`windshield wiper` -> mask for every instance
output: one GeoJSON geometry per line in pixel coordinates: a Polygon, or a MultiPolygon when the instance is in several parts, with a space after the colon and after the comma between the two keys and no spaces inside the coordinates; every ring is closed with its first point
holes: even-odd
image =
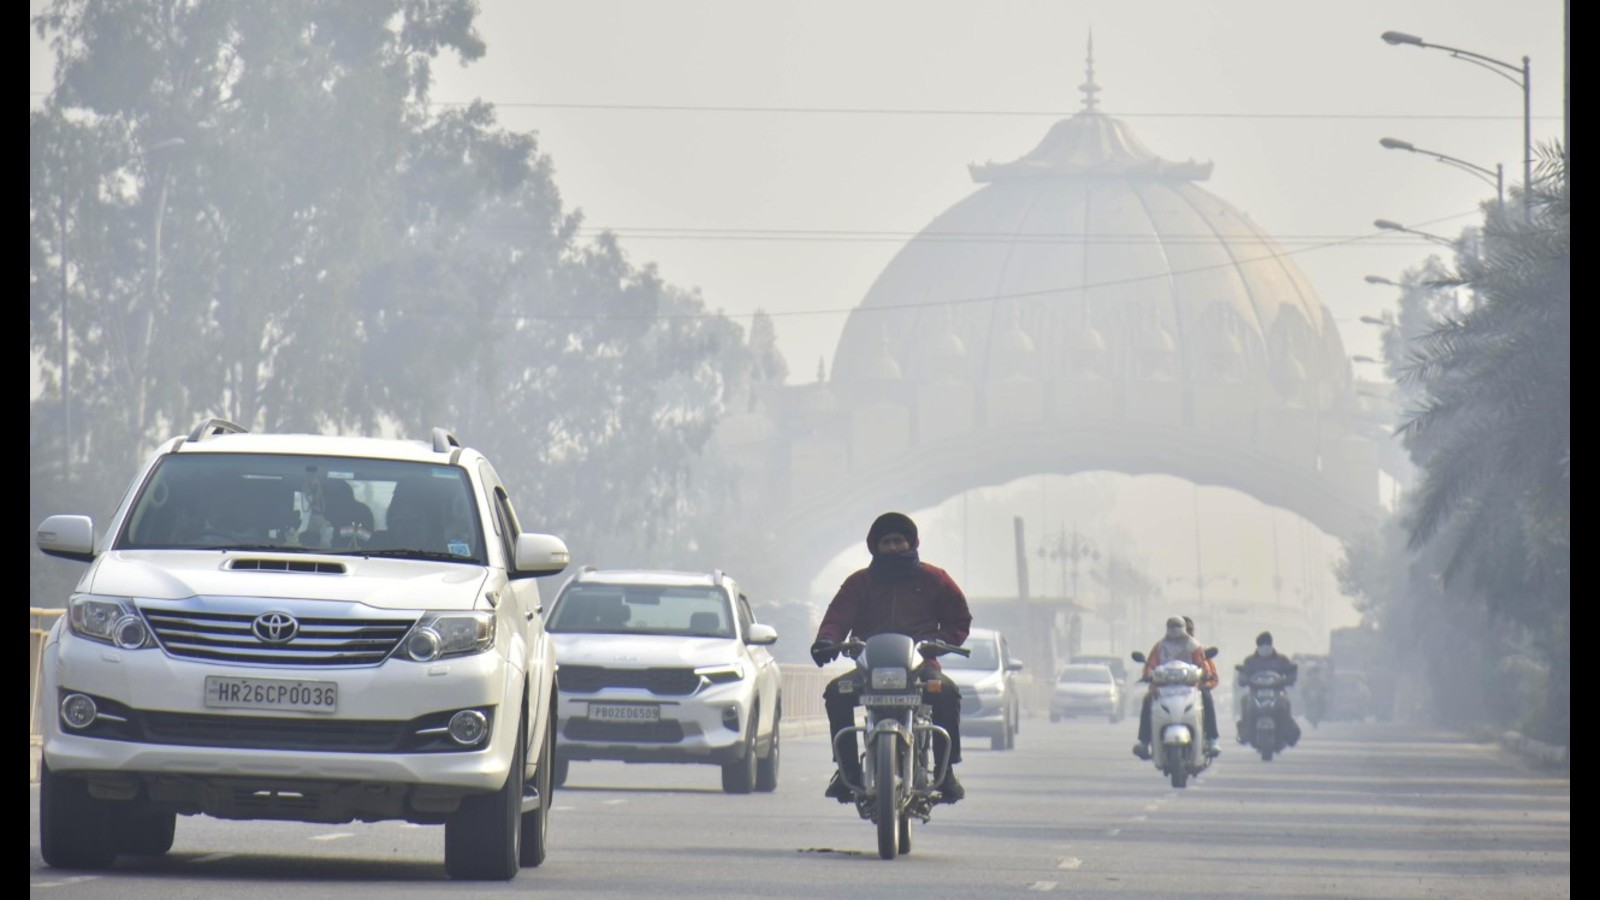
{"type": "Polygon", "coordinates": [[[337,555],[382,558],[408,558],[478,564],[479,561],[475,558],[437,551],[400,548],[402,549],[365,549],[332,551],[330,555],[337,555]]]}

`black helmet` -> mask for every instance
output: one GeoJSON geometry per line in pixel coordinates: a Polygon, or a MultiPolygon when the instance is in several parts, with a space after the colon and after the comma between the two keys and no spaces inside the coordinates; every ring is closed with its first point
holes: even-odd
{"type": "Polygon", "coordinates": [[[1257,646],[1270,645],[1274,642],[1271,633],[1267,631],[1262,631],[1256,638],[1255,642],[1257,646]]]}

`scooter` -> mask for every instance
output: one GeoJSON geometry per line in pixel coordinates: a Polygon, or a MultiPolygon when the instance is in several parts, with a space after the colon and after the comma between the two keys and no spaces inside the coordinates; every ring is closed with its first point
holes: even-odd
{"type": "Polygon", "coordinates": [[[931,677],[922,667],[923,653],[969,655],[971,651],[935,640],[917,641],[906,635],[885,633],[873,636],[864,641],[853,638],[831,646],[856,662],[856,670],[839,683],[840,694],[856,694],[865,710],[866,723],[834,735],[835,756],[843,757],[839,738],[853,731],[860,735],[862,784],[848,783],[860,817],[876,824],[880,857],[889,860],[911,851],[911,818],[930,821],[932,808],[940,801],[938,788],[947,774],[951,739],[948,731],[932,723],[932,707],[925,701],[924,692],[942,686],[936,674],[931,677]]]}
{"type": "MultiPolygon", "coordinates": [[[[1190,776],[1197,776],[1210,765],[1212,758],[1204,752],[1203,709],[1200,687],[1206,673],[1201,667],[1183,660],[1170,660],[1154,668],[1149,680],[1153,697],[1151,710],[1152,742],[1152,760],[1156,768],[1169,777],[1172,788],[1186,788],[1190,776]]],[[[1134,651],[1130,658],[1142,664],[1146,658],[1142,652],[1134,651]]],[[[1214,658],[1219,650],[1214,647],[1206,649],[1206,658],[1214,658]]]]}
{"type": "Polygon", "coordinates": [[[1249,692],[1244,707],[1245,733],[1263,761],[1270,761],[1276,753],[1281,752],[1286,745],[1277,728],[1279,714],[1285,710],[1287,703],[1287,679],[1283,674],[1275,671],[1259,671],[1249,677],[1249,692]]]}

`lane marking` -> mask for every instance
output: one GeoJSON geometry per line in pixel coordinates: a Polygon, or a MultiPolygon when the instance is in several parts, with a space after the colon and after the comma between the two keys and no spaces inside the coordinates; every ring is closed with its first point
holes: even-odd
{"type": "Polygon", "coordinates": [[[1076,870],[1080,868],[1082,864],[1082,860],[1074,857],[1067,857],[1062,859],[1058,865],[1058,869],[1069,870],[1076,870]]]}
{"type": "Polygon", "coordinates": [[[1158,810],[1160,805],[1158,801],[1157,803],[1148,804],[1143,808],[1148,812],[1153,812],[1158,810]]]}
{"type": "Polygon", "coordinates": [[[1133,817],[1132,816],[1132,821],[1139,822],[1146,821],[1149,817],[1145,815],[1138,815],[1133,817]]]}
{"type": "Polygon", "coordinates": [[[558,811],[571,811],[577,808],[573,806],[563,806],[553,806],[551,810],[558,811]]]}
{"type": "Polygon", "coordinates": [[[237,855],[231,852],[219,852],[196,858],[193,862],[200,863],[209,863],[231,858],[237,855]]]}
{"type": "Polygon", "coordinates": [[[1106,832],[1107,836],[1111,836],[1113,837],[1119,835],[1122,830],[1119,826],[1118,828],[1111,828],[1106,832]]]}
{"type": "Polygon", "coordinates": [[[1057,886],[1057,882],[1049,881],[1035,882],[1028,887],[1029,891],[1042,892],[1047,892],[1052,891],[1057,886]]]}
{"type": "Polygon", "coordinates": [[[312,836],[309,840],[322,841],[330,841],[353,837],[354,833],[334,833],[330,834],[312,836]]]}
{"type": "Polygon", "coordinates": [[[603,805],[613,806],[623,804],[629,801],[625,799],[608,799],[603,801],[603,805]]]}
{"type": "Polygon", "coordinates": [[[100,876],[76,876],[58,880],[45,882],[32,882],[30,888],[51,888],[69,886],[76,884],[99,880],[100,876]]]}

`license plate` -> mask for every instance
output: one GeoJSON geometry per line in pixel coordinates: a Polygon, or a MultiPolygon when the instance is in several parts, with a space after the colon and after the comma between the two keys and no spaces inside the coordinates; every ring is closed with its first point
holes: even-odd
{"type": "Polygon", "coordinates": [[[588,708],[589,718],[606,721],[643,722],[659,722],[660,714],[659,707],[654,705],[638,705],[599,703],[589,703],[588,708]]]}
{"type": "Polygon", "coordinates": [[[209,708],[239,708],[288,710],[308,712],[333,713],[337,708],[337,682],[245,678],[222,676],[207,676],[205,680],[204,703],[209,708]]]}
{"type": "Polygon", "coordinates": [[[869,694],[862,695],[862,704],[866,706],[885,707],[914,707],[921,704],[922,698],[920,694],[869,694]]]}

